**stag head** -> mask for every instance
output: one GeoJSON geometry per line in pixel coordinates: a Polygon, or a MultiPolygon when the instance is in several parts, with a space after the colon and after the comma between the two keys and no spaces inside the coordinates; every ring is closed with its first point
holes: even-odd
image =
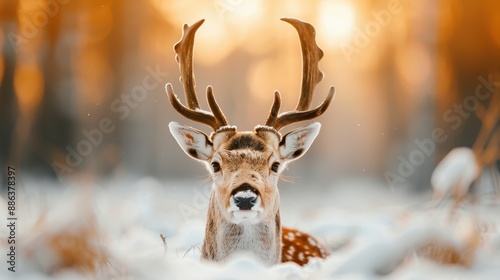
{"type": "MultiPolygon", "coordinates": [[[[323,56],[323,51],[316,45],[314,27],[308,23],[287,18],[282,20],[292,25],[298,32],[301,45],[303,64],[302,86],[298,103],[295,110],[279,113],[282,98],[277,90],[274,94],[274,100],[265,124],[256,126],[253,131],[237,131],[237,127],[229,125],[215,98],[212,86],[206,88],[206,97],[211,111],[205,111],[200,108],[195,89],[193,70],[193,48],[195,33],[205,20],[201,20],[190,26],[184,25],[182,38],[174,47],[179,65],[186,99],[186,106],[180,102],[174,92],[171,83],[165,86],[171,104],[178,113],[187,118],[211,127],[214,131],[209,135],[197,129],[175,122],[169,124],[170,131],[184,152],[192,158],[205,164],[213,180],[213,186],[209,204],[207,235],[222,224],[252,225],[270,221],[275,225],[266,227],[272,237],[281,234],[279,211],[279,198],[277,186],[279,176],[288,163],[301,157],[307,152],[320,130],[320,123],[314,123],[282,135],[280,130],[290,124],[315,118],[323,114],[330,104],[334,96],[334,87],[331,88],[327,97],[318,107],[310,110],[314,88],[323,79],[323,74],[318,67],[318,63],[323,56]]],[[[201,258],[212,259],[223,259],[228,246],[219,249],[220,245],[205,238],[201,258]]],[[[268,249],[275,250],[276,254],[268,258],[271,263],[280,259],[280,245],[272,243],[268,249]]]]}

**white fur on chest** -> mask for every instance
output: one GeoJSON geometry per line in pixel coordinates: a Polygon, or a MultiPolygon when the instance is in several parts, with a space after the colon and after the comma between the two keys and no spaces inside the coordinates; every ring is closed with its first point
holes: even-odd
{"type": "Polygon", "coordinates": [[[230,257],[236,254],[249,254],[254,256],[265,264],[271,265],[279,262],[279,253],[278,246],[280,246],[280,240],[276,238],[276,225],[273,223],[261,223],[255,224],[247,223],[235,224],[229,223],[221,226],[217,234],[217,259],[222,260],[226,260],[230,257]]]}

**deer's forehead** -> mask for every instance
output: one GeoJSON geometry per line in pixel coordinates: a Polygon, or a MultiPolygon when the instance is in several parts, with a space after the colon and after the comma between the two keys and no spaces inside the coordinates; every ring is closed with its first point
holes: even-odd
{"type": "Polygon", "coordinates": [[[228,132],[215,134],[213,141],[214,146],[216,150],[222,149],[228,151],[249,150],[259,152],[265,152],[269,150],[276,150],[279,142],[279,137],[273,133],[268,131],[260,132],[248,132],[250,131],[238,132],[230,131],[228,132]]]}
{"type": "Polygon", "coordinates": [[[265,165],[267,166],[267,163],[274,154],[275,150],[272,145],[270,145],[262,138],[252,133],[241,133],[230,138],[222,145],[218,152],[223,161],[234,164],[235,166],[246,163],[256,166],[265,165]]]}
{"type": "Polygon", "coordinates": [[[242,149],[231,151],[225,150],[219,152],[220,158],[225,167],[230,171],[243,170],[252,170],[258,172],[263,171],[268,169],[268,165],[273,155],[273,151],[266,151],[264,152],[247,149],[242,149]]]}
{"type": "Polygon", "coordinates": [[[266,150],[266,144],[263,139],[251,133],[246,133],[242,134],[238,134],[230,138],[226,143],[224,148],[229,151],[245,150],[249,150],[257,152],[262,152],[266,150]]]}

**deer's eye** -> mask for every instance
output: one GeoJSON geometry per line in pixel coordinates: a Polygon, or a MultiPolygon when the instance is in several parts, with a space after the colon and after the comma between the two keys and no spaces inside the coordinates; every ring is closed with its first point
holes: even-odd
{"type": "Polygon", "coordinates": [[[273,172],[277,173],[279,168],[280,163],[278,162],[274,162],[276,163],[273,163],[271,168],[273,172]]]}
{"type": "Polygon", "coordinates": [[[211,164],[214,172],[219,172],[220,170],[220,164],[218,162],[214,162],[211,164]]]}

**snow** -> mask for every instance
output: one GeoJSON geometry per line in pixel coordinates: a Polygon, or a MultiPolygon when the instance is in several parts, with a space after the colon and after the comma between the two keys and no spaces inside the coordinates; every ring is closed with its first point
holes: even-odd
{"type": "Polygon", "coordinates": [[[441,197],[452,192],[462,197],[468,190],[473,181],[476,180],[479,175],[480,168],[473,151],[467,147],[458,147],[449,152],[442,160],[435,169],[431,178],[431,184],[437,195],[441,197]]]}
{"type": "MultiPolygon", "coordinates": [[[[8,271],[4,262],[0,274],[2,279],[301,279],[497,279],[500,274],[500,205],[498,197],[488,197],[488,203],[477,202],[473,204],[465,202],[458,208],[452,203],[433,201],[430,193],[416,194],[403,190],[393,192],[386,186],[375,181],[344,181],[331,184],[326,191],[312,192],[300,187],[280,188],[282,224],[309,232],[330,248],[331,256],[325,260],[314,260],[303,268],[291,262],[268,267],[245,255],[238,256],[224,264],[200,263],[200,250],[205,228],[206,206],[193,205],[193,195],[205,185],[200,181],[161,182],[153,178],[145,178],[103,182],[93,185],[68,185],[64,188],[54,187],[55,183],[28,179],[22,180],[23,186],[18,188],[17,201],[18,226],[17,230],[16,273],[8,271]],[[426,256],[420,249],[431,242],[471,257],[462,264],[442,263],[426,256]],[[186,218],[179,209],[179,204],[190,205],[200,211],[186,218]],[[95,273],[83,268],[95,265],[95,273]],[[77,257],[72,264],[67,260],[77,257]],[[165,237],[165,244],[160,236],[165,237]],[[66,258],[61,257],[64,251],[66,258]]],[[[9,235],[4,225],[0,230],[2,253],[8,248],[4,238],[9,235]]],[[[6,209],[7,201],[1,196],[0,207],[6,209]]],[[[6,212],[1,210],[2,220],[6,220],[6,212]]]]}
{"type": "Polygon", "coordinates": [[[212,117],[213,115],[213,113],[207,111],[199,108],[195,108],[194,110],[199,113],[201,113],[207,116],[208,116],[212,117]]]}
{"type": "Polygon", "coordinates": [[[221,132],[231,130],[235,130],[236,132],[237,128],[237,127],[233,125],[224,125],[226,126],[222,126],[218,128],[217,128],[216,132],[221,132]]]}

